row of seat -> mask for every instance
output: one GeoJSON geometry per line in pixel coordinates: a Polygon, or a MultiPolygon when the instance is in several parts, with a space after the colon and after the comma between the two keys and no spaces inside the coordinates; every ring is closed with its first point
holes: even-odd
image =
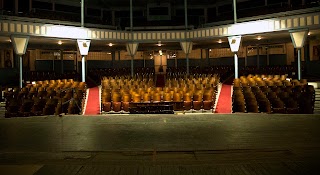
{"type": "Polygon", "coordinates": [[[268,75],[269,76],[261,75],[249,75],[246,77],[242,76],[238,79],[234,79],[233,85],[232,106],[233,112],[251,112],[256,113],[260,112],[269,113],[313,113],[314,102],[314,98],[315,92],[313,87],[307,84],[306,80],[300,80],[302,81],[288,79],[285,75],[280,76],[278,75],[274,76],[268,75]]]}
{"type": "Polygon", "coordinates": [[[105,112],[113,111],[118,112],[121,110],[128,112],[130,103],[148,103],[171,102],[179,103],[183,102],[184,106],[178,105],[174,105],[174,110],[188,110],[192,109],[197,110],[203,109],[208,110],[212,109],[216,98],[217,84],[220,78],[216,75],[208,75],[207,77],[202,75],[195,75],[197,76],[188,77],[184,80],[168,79],[165,87],[154,87],[154,81],[151,77],[138,79],[126,79],[126,77],[110,78],[104,78],[102,81],[102,92],[101,96],[102,110],[105,112]]]}
{"type": "Polygon", "coordinates": [[[5,93],[6,103],[6,111],[5,116],[8,117],[26,116],[35,115],[58,115],[62,113],[74,114],[78,114],[81,112],[85,93],[86,91],[86,83],[82,82],[75,81],[72,79],[65,79],[61,80],[51,80],[39,81],[29,84],[22,88],[7,89],[5,93]]]}
{"type": "Polygon", "coordinates": [[[26,81],[32,82],[33,81],[37,81],[42,80],[40,81],[49,80],[67,79],[72,79],[77,80],[80,78],[79,74],[75,71],[64,71],[64,73],[62,74],[60,74],[54,71],[25,71],[23,74],[23,79],[26,81]]]}

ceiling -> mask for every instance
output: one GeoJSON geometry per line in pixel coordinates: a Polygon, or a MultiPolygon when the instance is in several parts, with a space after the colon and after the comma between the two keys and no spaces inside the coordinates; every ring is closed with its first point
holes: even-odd
{"type": "MultiPolygon", "coordinates": [[[[73,50],[77,50],[77,44],[76,40],[64,39],[57,38],[35,37],[31,37],[29,41],[28,48],[31,49],[52,49],[73,50]],[[58,43],[60,40],[62,43],[60,46],[58,43]]],[[[249,35],[243,36],[242,41],[242,45],[246,46],[255,45],[267,45],[285,43],[291,42],[290,36],[288,32],[284,31],[285,32],[279,32],[267,33],[256,35],[249,35]],[[261,40],[256,39],[260,36],[261,40]]],[[[194,48],[214,48],[229,47],[229,45],[226,37],[222,37],[220,38],[216,38],[196,40],[193,41],[194,45],[194,48]],[[221,43],[217,42],[221,39],[221,43]]],[[[125,50],[125,43],[116,42],[112,42],[114,46],[107,45],[111,42],[100,40],[91,40],[90,51],[110,51],[125,50]]],[[[159,48],[170,50],[181,50],[180,43],[178,42],[167,42],[161,41],[162,47],[157,46],[158,42],[148,43],[139,43],[139,50],[147,51],[152,50],[159,50],[159,48]]],[[[5,36],[0,36],[0,46],[7,48],[12,48],[9,37],[5,36]]],[[[320,30],[311,30],[309,38],[320,38],[320,30]]]]}
{"type": "MultiPolygon", "coordinates": [[[[125,6],[129,7],[130,5],[130,1],[128,0],[84,0],[85,4],[89,4],[94,6],[105,7],[103,8],[119,6],[125,7],[125,6]]],[[[149,3],[159,3],[157,4],[165,3],[169,3],[173,6],[179,6],[184,5],[184,0],[132,0],[133,4],[133,6],[145,6],[149,3]]],[[[198,5],[204,5],[202,6],[209,5],[213,5],[222,3],[223,4],[230,4],[234,1],[230,0],[187,0],[187,4],[191,6],[198,5]]],[[[80,0],[55,0],[55,2],[63,4],[78,4],[82,1],[80,0]]],[[[244,1],[248,1],[246,0],[239,0],[236,2],[244,1]]],[[[46,0],[37,0],[40,1],[44,1],[49,2],[46,0]]]]}

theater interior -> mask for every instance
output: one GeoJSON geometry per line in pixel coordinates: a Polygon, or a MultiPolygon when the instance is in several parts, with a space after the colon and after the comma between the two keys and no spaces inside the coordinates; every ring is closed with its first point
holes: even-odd
{"type": "MultiPolygon", "coordinates": [[[[175,121],[177,116],[184,116],[177,118],[178,122],[189,121],[189,116],[201,121],[216,117],[223,121],[230,116],[244,116],[243,122],[254,116],[269,120],[263,117],[274,117],[282,121],[281,116],[288,117],[312,116],[318,122],[317,117],[320,111],[320,1],[314,0],[144,0],[0,0],[0,81],[1,97],[0,116],[3,122],[13,121],[19,123],[16,119],[36,121],[44,117],[54,121],[62,117],[75,117],[75,123],[88,120],[86,117],[98,117],[103,122],[108,119],[123,122],[139,120],[150,122],[148,118],[175,121]]],[[[46,168],[42,166],[33,172],[39,174],[46,172],[46,168]]],[[[10,145],[5,143],[1,150],[9,149],[10,145]]],[[[311,167],[302,166],[304,171],[311,167]]],[[[315,147],[319,146],[316,138],[315,147]]],[[[317,166],[311,166],[312,171],[317,166]]],[[[10,138],[4,135],[0,137],[10,138]]]]}

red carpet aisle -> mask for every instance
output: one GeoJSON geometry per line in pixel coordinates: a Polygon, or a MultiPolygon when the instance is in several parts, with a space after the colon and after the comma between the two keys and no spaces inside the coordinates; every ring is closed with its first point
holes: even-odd
{"type": "Polygon", "coordinates": [[[164,87],[165,85],[165,76],[162,74],[158,74],[157,77],[156,86],[159,87],[164,87]]]}
{"type": "Polygon", "coordinates": [[[100,114],[100,94],[99,87],[91,87],[93,88],[89,88],[87,98],[85,107],[84,111],[84,115],[93,115],[100,114]]]}
{"type": "Polygon", "coordinates": [[[223,84],[221,88],[220,94],[218,100],[215,113],[230,113],[232,112],[231,108],[232,104],[231,92],[231,88],[232,86],[228,84],[223,84]]]}

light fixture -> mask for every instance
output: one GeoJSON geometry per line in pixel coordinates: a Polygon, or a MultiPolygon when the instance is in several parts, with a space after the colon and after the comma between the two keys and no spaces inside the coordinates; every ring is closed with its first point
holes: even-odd
{"type": "Polygon", "coordinates": [[[107,55],[111,55],[111,52],[107,52],[107,55]]]}
{"type": "Polygon", "coordinates": [[[58,42],[59,45],[62,45],[62,41],[60,39],[58,42]]]}
{"type": "Polygon", "coordinates": [[[210,52],[213,50],[209,49],[209,53],[210,52]]]}
{"type": "Polygon", "coordinates": [[[159,55],[162,56],[163,52],[162,54],[162,50],[159,50],[159,55]]]}
{"type": "Polygon", "coordinates": [[[221,38],[220,40],[219,38],[218,43],[220,43],[221,45],[222,41],[221,38]]]}
{"type": "Polygon", "coordinates": [[[11,43],[12,42],[11,39],[7,40],[11,43]]]}
{"type": "Polygon", "coordinates": [[[161,41],[158,41],[158,42],[157,46],[161,47],[162,46],[161,41]]]}
{"type": "Polygon", "coordinates": [[[308,36],[312,35],[310,34],[312,33],[308,32],[308,36]]]}
{"type": "Polygon", "coordinates": [[[112,47],[113,45],[113,43],[109,43],[108,46],[112,47]]]}
{"type": "Polygon", "coordinates": [[[257,40],[261,40],[262,39],[260,35],[259,37],[258,35],[257,40]]]}

